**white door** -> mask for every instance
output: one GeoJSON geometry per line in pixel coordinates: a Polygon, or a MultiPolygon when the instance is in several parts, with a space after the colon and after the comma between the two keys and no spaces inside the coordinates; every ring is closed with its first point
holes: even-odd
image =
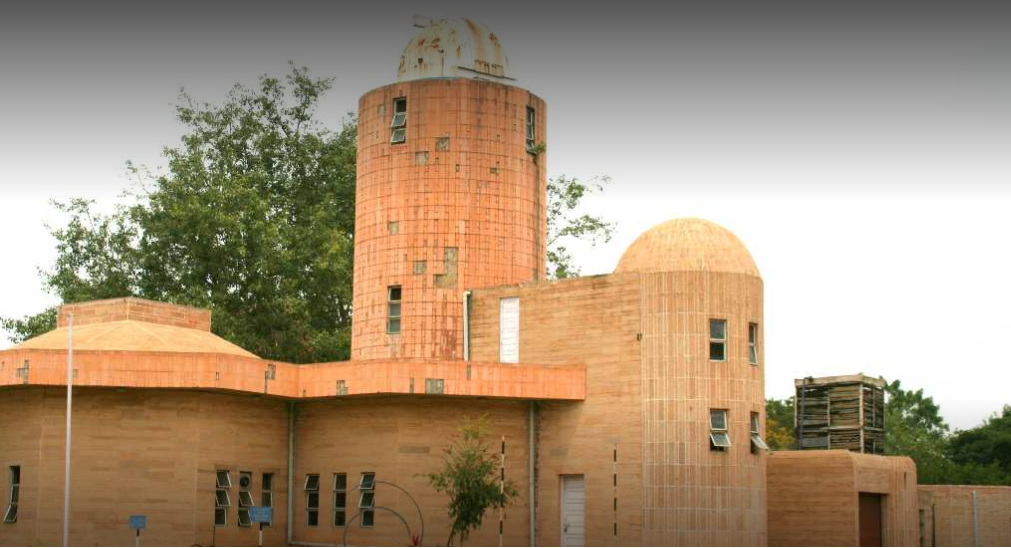
{"type": "Polygon", "coordinates": [[[562,490],[561,511],[562,531],[561,535],[562,541],[561,546],[585,546],[584,480],[584,476],[562,476],[562,490]]]}

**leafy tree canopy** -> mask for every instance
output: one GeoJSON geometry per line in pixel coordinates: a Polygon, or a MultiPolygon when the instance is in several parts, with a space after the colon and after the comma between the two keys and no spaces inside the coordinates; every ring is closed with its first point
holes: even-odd
{"type": "Polygon", "coordinates": [[[783,400],[779,400],[772,398],[766,399],[766,441],[770,449],[774,451],[781,450],[791,450],[797,448],[794,424],[794,398],[790,397],[783,400]]]}
{"type": "Polygon", "coordinates": [[[577,240],[588,242],[593,246],[611,241],[615,225],[602,217],[579,213],[581,203],[584,197],[603,190],[610,180],[607,176],[595,177],[586,181],[562,175],[548,181],[547,195],[548,199],[547,212],[548,233],[547,238],[547,268],[549,277],[559,279],[577,277],[580,271],[571,254],[565,245],[568,241],[577,240]]]}
{"type": "MultiPolygon", "coordinates": [[[[186,129],[179,145],[164,150],[168,168],[156,175],[131,164],[128,170],[140,180],[131,204],[122,204],[110,215],[95,214],[93,203],[82,199],[53,205],[70,220],[50,231],[56,241],[57,259],[41,276],[44,288],[65,303],[132,296],[213,309],[213,332],[265,358],[300,363],[348,359],[350,352],[357,127],[353,116],[332,132],[315,115],[321,97],[332,88],[333,79],[312,77],[307,69],[293,66],[284,81],[263,75],[255,88],[235,86],[221,104],[199,103],[183,92],[174,116],[186,129]]],[[[563,176],[548,181],[548,258],[555,278],[579,274],[564,243],[576,238],[592,242],[609,240],[614,226],[600,218],[578,213],[583,196],[602,190],[606,176],[585,182],[563,176]]],[[[0,325],[16,344],[56,328],[56,307],[22,319],[0,318],[0,325]]]]}

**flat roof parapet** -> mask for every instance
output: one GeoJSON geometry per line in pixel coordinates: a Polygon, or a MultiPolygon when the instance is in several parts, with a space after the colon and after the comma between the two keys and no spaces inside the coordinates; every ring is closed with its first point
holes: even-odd
{"type": "Polygon", "coordinates": [[[62,305],[57,318],[57,329],[68,326],[68,314],[73,313],[75,326],[89,325],[128,320],[207,331],[211,330],[211,310],[130,297],[62,305]]]}

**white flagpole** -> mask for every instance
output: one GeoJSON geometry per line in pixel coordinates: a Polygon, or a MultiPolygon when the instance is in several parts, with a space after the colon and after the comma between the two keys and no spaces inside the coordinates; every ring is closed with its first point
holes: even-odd
{"type": "Polygon", "coordinates": [[[71,473],[71,427],[72,405],[73,371],[73,314],[68,312],[68,348],[67,371],[67,400],[65,446],[65,471],[63,537],[63,547],[69,546],[70,489],[71,473]]]}

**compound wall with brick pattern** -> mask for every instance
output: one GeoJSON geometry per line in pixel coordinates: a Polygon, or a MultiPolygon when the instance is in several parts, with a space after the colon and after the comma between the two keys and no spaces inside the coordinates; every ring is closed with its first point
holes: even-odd
{"type": "Polygon", "coordinates": [[[919,489],[920,497],[922,546],[1011,546],[1011,486],[920,485],[919,489]],[[977,494],[978,544],[974,536],[973,509],[973,492],[977,494]]]}

